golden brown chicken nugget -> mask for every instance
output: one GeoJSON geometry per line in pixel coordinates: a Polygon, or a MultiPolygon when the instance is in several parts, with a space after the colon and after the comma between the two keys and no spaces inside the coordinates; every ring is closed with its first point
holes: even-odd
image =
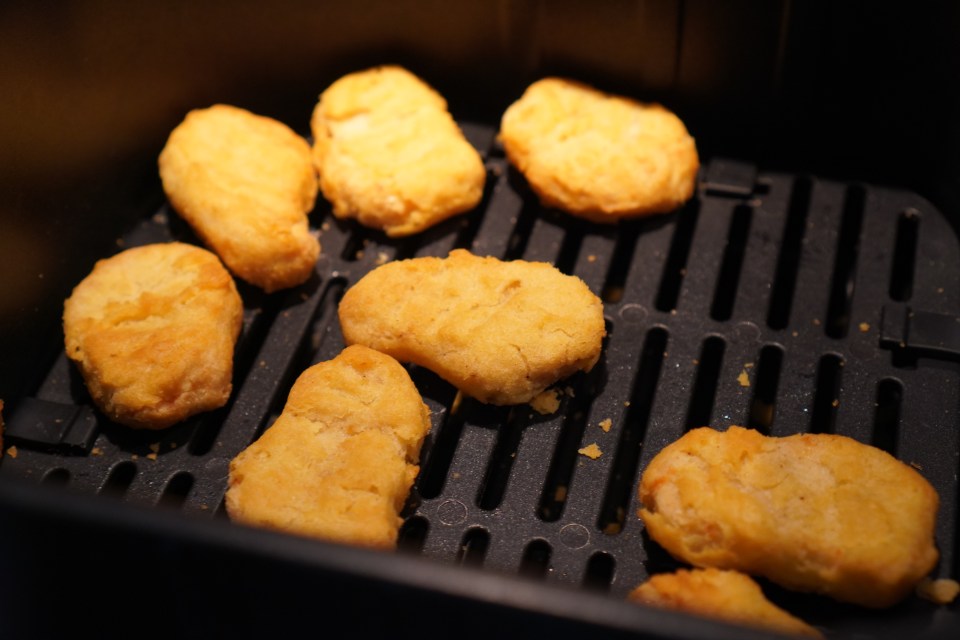
{"type": "Polygon", "coordinates": [[[465,250],[453,250],[447,258],[426,257],[387,263],[371,271],[346,292],[339,306],[339,319],[347,344],[363,344],[403,361],[415,363],[430,369],[468,395],[484,402],[500,405],[527,403],[555,382],[580,370],[589,371],[599,359],[605,330],[602,301],[577,277],[565,275],[547,262],[505,261],[489,257],[478,257],[465,250]]]}
{"type": "Polygon", "coordinates": [[[763,576],[790,589],[815,592],[870,607],[890,606],[905,597],[934,566],[939,556],[933,540],[939,498],[935,490],[918,472],[883,451],[840,435],[802,434],[782,438],[768,437],[749,429],[733,426],[723,433],[706,427],[692,430],[657,454],[643,473],[639,491],[642,518],[651,537],[674,556],[696,566],[726,568],[763,576]]]}
{"type": "Polygon", "coordinates": [[[757,583],[747,575],[735,571],[708,569],[681,570],[668,574],[657,574],[628,594],[629,601],[686,612],[701,616],[790,635],[823,638],[822,634],[816,629],[772,603],[765,596],[757,583]]]}
{"type": "Polygon", "coordinates": [[[323,194],[332,204],[334,214],[340,218],[356,218],[361,224],[385,231],[388,236],[404,236],[419,232],[447,218],[474,208],[482,197],[485,172],[480,156],[464,137],[448,111],[445,99],[410,72],[397,66],[382,66],[344,76],[322,93],[312,116],[315,161],[323,194]]]}
{"type": "Polygon", "coordinates": [[[314,365],[301,374],[291,390],[282,414],[266,432],[231,462],[226,504],[229,516],[236,521],[302,535],[365,546],[387,548],[394,547],[401,521],[399,516],[417,473],[420,447],[430,427],[429,412],[405,369],[392,358],[361,346],[351,346],[331,361],[314,365]]]}
{"type": "Polygon", "coordinates": [[[215,255],[204,249],[179,242],[134,247],[97,263],[91,273],[74,289],[64,306],[63,322],[66,354],[78,366],[95,405],[113,421],[136,428],[162,429],[197,413],[224,406],[231,392],[234,347],[241,328],[243,307],[232,278],[215,255]]]}
{"type": "Polygon", "coordinates": [[[309,146],[306,141],[280,122],[229,105],[215,105],[209,108],[191,111],[182,123],[173,130],[159,158],[159,167],[164,189],[172,205],[209,247],[213,249],[235,275],[269,292],[294,286],[307,280],[312,273],[320,251],[319,240],[309,231],[307,215],[314,207],[318,186],[309,146]]]}
{"type": "Polygon", "coordinates": [[[510,106],[502,116],[500,137],[509,160],[526,178],[543,203],[596,222],[615,222],[619,219],[672,211],[692,197],[694,190],[699,161],[694,141],[679,117],[658,104],[643,104],[627,98],[604,93],[582,84],[559,78],[546,78],[530,85],[521,98],[510,106]]]}

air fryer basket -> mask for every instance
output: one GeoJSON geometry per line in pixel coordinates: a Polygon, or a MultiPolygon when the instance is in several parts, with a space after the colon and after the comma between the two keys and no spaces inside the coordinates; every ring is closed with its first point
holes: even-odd
{"type": "MultiPolygon", "coordinates": [[[[614,3],[593,14],[568,1],[549,9],[522,2],[497,4],[505,35],[488,65],[471,62],[474,73],[451,84],[447,67],[420,55],[394,57],[438,80],[466,136],[484,157],[488,181],[480,207],[414,237],[398,240],[334,218],[322,197],[309,218],[324,247],[313,278],[298,288],[269,295],[238,281],[245,308],[230,404],[160,432],[136,432],[107,422],[92,406],[81,379],[62,352],[62,336],[37,308],[29,341],[10,352],[10,364],[34,361],[21,377],[3,371],[5,434],[0,476],[0,628],[19,638],[73,632],[81,625],[155,635],[202,636],[309,628],[421,637],[447,633],[466,638],[603,635],[611,637],[748,638],[766,634],[625,603],[624,595],[651,574],[682,566],[646,536],[637,514],[637,482],[649,459],[691,427],[739,424],[778,436],[802,432],[838,433],[878,446],[921,471],[941,496],[935,537],[941,556],[933,577],[960,578],[958,475],[960,468],[960,259],[950,181],[929,190],[937,205],[874,165],[845,162],[820,143],[840,129],[820,128],[828,116],[791,131],[792,118],[809,106],[810,68],[796,58],[814,54],[808,32],[823,5],[749,2],[724,10],[711,3],[614,3]],[[396,554],[373,553],[229,523],[222,508],[228,463],[277,418],[295,376],[312,364],[332,358],[344,347],[335,311],[342,292],[384,261],[446,254],[457,247],[500,258],[546,261],[586,282],[603,299],[608,333],[599,365],[560,383],[560,409],[543,416],[527,406],[491,407],[464,397],[425,368],[408,367],[433,415],[396,554]],[[555,69],[645,97],[625,76],[636,75],[688,119],[704,160],[694,199],[675,213],[607,226],[592,224],[541,206],[497,142],[498,116],[527,80],[555,69]],[[777,54],[776,73],[794,70],[794,83],[755,91],[750,82],[768,71],[759,58],[715,88],[706,34],[748,31],[760,25],[754,47],[772,55],[779,49],[769,27],[792,44],[777,54]],[[600,63],[630,39],[605,41],[590,24],[615,25],[628,4],[641,14],[642,54],[677,49],[672,69],[662,56],[600,63]],[[658,41],[656,26],[677,17],[677,42],[658,41]],[[578,19],[586,24],[587,41],[564,41],[578,19]],[[769,109],[799,96],[784,118],[770,118],[769,109]],[[793,153],[803,135],[815,136],[815,152],[793,153]],[[754,127],[779,134],[774,144],[758,145],[754,127]],[[538,49],[519,46],[529,28],[539,34],[538,49]],[[593,443],[601,453],[595,459],[580,451],[593,443]]],[[[151,147],[147,177],[122,167],[96,180],[116,187],[107,212],[122,211],[106,236],[92,228],[77,233],[77,254],[56,262],[74,286],[97,258],[136,245],[173,240],[201,244],[161,195],[151,147]]],[[[960,636],[960,603],[938,606],[914,597],[886,611],[871,611],[761,583],[769,598],[835,637],[960,636]]],[[[85,189],[70,181],[49,193],[30,181],[13,189],[15,206],[57,207],[85,189]]],[[[468,3],[442,20],[414,2],[417,17],[433,34],[484,15],[481,3],[468,3]]],[[[309,103],[293,90],[272,113],[305,134],[309,103]]],[[[366,54],[345,53],[320,74],[323,78],[391,58],[372,46],[366,54]]],[[[374,1],[366,38],[395,18],[403,29],[413,23],[374,1]]],[[[77,228],[63,212],[51,214],[56,248],[67,242],[55,227],[77,228]]],[[[232,29],[255,13],[210,13],[232,29]]],[[[445,41],[455,68],[471,53],[445,41]]],[[[734,66],[754,58],[747,51],[723,50],[734,66]]],[[[80,213],[104,221],[86,199],[80,213]]],[[[289,27],[298,22],[288,10],[280,20],[289,27]]]]}
{"type": "MultiPolygon", "coordinates": [[[[605,227],[586,223],[540,206],[522,178],[508,166],[490,125],[464,122],[464,131],[485,157],[489,179],[481,207],[422,235],[397,241],[333,218],[324,202],[312,213],[324,248],[314,279],[299,288],[269,297],[242,286],[246,307],[233,396],[228,407],[158,433],[134,432],[107,422],[94,411],[76,372],[61,354],[35,394],[19,403],[7,420],[6,439],[18,452],[0,465],[2,475],[222,521],[227,464],[277,416],[293,378],[310,364],[332,358],[343,348],[335,308],[343,291],[384,261],[429,255],[441,256],[458,247],[503,258],[547,261],[581,278],[604,299],[608,333],[600,365],[561,383],[561,409],[542,416],[528,406],[494,407],[456,396],[454,389],[425,369],[410,369],[433,413],[433,426],[401,539],[400,552],[598,591],[618,600],[651,573],[679,566],[643,534],[636,496],[638,475],[652,456],[692,426],[742,424],[772,435],[812,432],[841,433],[884,448],[919,470],[938,489],[942,503],[937,528],[941,576],[956,576],[956,467],[958,407],[955,329],[943,328],[940,348],[918,332],[917,316],[955,321],[960,260],[955,238],[939,213],[920,197],[901,190],[768,172],[746,163],[718,158],[706,162],[696,198],[675,214],[605,227]],[[603,452],[595,460],[578,451],[592,442],[603,452]]],[[[889,616],[771,589],[776,597],[828,631],[875,632],[889,624],[889,616]]],[[[172,240],[197,242],[183,222],[166,205],[123,238],[120,247],[172,240]]],[[[956,610],[913,601],[899,607],[905,627],[921,632],[947,612],[956,629],[956,610]]]]}

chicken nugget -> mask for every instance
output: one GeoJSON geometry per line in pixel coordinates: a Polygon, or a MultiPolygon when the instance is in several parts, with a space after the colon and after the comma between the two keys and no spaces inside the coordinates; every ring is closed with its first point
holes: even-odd
{"type": "Polygon", "coordinates": [[[318,186],[308,143],[281,122],[227,105],[215,105],[209,108],[191,111],[182,123],[173,130],[159,158],[159,169],[164,189],[172,205],[205,243],[215,251],[234,274],[268,293],[300,284],[310,277],[320,252],[319,240],[309,231],[307,215],[315,204],[318,186]]]}
{"type": "Polygon", "coordinates": [[[765,436],[753,430],[732,426],[725,433],[708,428],[694,429],[656,455],[643,473],[639,490],[640,514],[651,537],[674,556],[695,566],[734,569],[765,577],[787,588],[824,594],[839,600],[876,608],[892,605],[908,595],[937,562],[938,552],[934,544],[934,529],[939,499],[935,490],[918,472],[881,450],[840,435],[803,434],[780,438],[765,436]]]}
{"type": "Polygon", "coordinates": [[[823,638],[822,634],[816,629],[772,603],[764,595],[758,584],[748,576],[736,571],[708,568],[691,570],[682,569],[670,574],[656,574],[628,594],[629,601],[690,613],[701,616],[790,635],[823,638]]]}
{"type": "Polygon", "coordinates": [[[356,218],[361,224],[384,231],[388,236],[397,237],[417,233],[455,215],[473,209],[481,200],[486,172],[480,156],[465,138],[449,113],[445,101],[439,94],[410,72],[398,66],[383,66],[343,76],[323,92],[313,113],[311,125],[314,138],[314,157],[323,194],[332,203],[334,215],[340,218],[356,218]]]}
{"type": "Polygon", "coordinates": [[[673,211],[693,196],[699,161],[695,144],[681,120],[659,104],[643,104],[627,98],[604,93],[580,83],[560,78],[545,78],[530,85],[521,98],[504,112],[501,123],[500,138],[509,160],[525,177],[544,205],[557,208],[595,222],[615,222],[620,219],[673,211]]]}
{"type": "Polygon", "coordinates": [[[393,356],[403,362],[412,362],[430,369],[468,395],[487,403],[502,405],[530,402],[550,385],[578,371],[589,371],[600,357],[605,328],[602,302],[578,277],[565,275],[548,263],[500,260],[490,257],[478,257],[463,249],[452,251],[447,258],[425,257],[387,263],[370,272],[346,292],[339,305],[339,320],[347,344],[362,344],[393,356]]]}
{"type": "Polygon", "coordinates": [[[93,401],[110,420],[135,428],[162,429],[197,413],[224,406],[231,392],[234,347],[241,328],[243,307],[232,277],[214,254],[204,249],[179,242],[130,248],[110,258],[101,260],[65,301],[63,319],[66,355],[77,364],[93,401]]]}
{"type": "Polygon", "coordinates": [[[361,346],[351,346],[331,361],[314,365],[301,374],[293,386],[281,415],[265,433],[230,463],[226,508],[231,520],[282,531],[356,545],[383,548],[395,546],[401,520],[399,516],[417,473],[420,447],[430,427],[429,411],[404,368],[392,358],[361,346]]]}

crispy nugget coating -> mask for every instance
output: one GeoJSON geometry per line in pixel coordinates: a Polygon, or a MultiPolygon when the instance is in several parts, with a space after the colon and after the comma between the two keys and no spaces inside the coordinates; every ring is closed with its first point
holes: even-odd
{"type": "Polygon", "coordinates": [[[822,634],[806,623],[770,602],[765,596],[757,583],[748,576],[736,571],[708,568],[691,570],[682,569],[670,574],[656,574],[628,594],[630,601],[686,612],[701,616],[790,635],[823,638],[822,634]]]}
{"type": "Polygon", "coordinates": [[[164,189],[172,205],[209,247],[213,249],[234,274],[248,282],[271,292],[300,284],[310,277],[320,252],[319,240],[309,231],[307,215],[315,204],[318,186],[309,146],[306,141],[280,122],[229,105],[215,105],[209,108],[191,111],[182,123],[173,130],[159,158],[159,167],[164,189]]]}
{"type": "Polygon", "coordinates": [[[417,473],[420,447],[430,427],[429,411],[404,368],[390,357],[361,346],[351,346],[331,361],[314,365],[301,374],[291,390],[282,414],[266,432],[231,462],[226,503],[228,514],[235,521],[333,541],[377,548],[394,548],[401,520],[399,516],[417,473]]]}
{"type": "Polygon", "coordinates": [[[314,156],[324,196],[331,202],[334,214],[340,218],[356,218],[361,224],[385,231],[387,235],[396,237],[414,234],[476,206],[482,197],[485,172],[480,156],[464,137],[448,111],[446,102],[439,94],[407,70],[396,66],[382,66],[344,76],[322,93],[313,113],[311,124],[314,138],[314,156]]]}
{"type": "Polygon", "coordinates": [[[77,364],[94,402],[109,419],[134,428],[163,429],[194,414],[224,406],[231,392],[234,347],[241,328],[243,308],[233,279],[214,254],[204,249],[178,242],[132,248],[99,262],[65,302],[63,318],[66,355],[77,364]]]}
{"type": "Polygon", "coordinates": [[[370,272],[346,292],[338,308],[343,335],[348,344],[364,344],[403,361],[415,363],[430,369],[468,395],[483,402],[501,405],[527,403],[555,382],[580,370],[589,371],[599,359],[605,330],[602,301],[577,277],[564,275],[550,264],[517,260],[506,263],[491,257],[478,257],[465,250],[453,250],[447,258],[426,257],[387,263],[370,272]]]}
{"type": "Polygon", "coordinates": [[[693,195],[699,161],[694,141],[679,117],[658,104],[643,104],[627,98],[604,93],[582,84],[559,78],[547,78],[531,84],[520,99],[507,108],[502,118],[500,137],[509,160],[524,176],[544,204],[596,222],[615,222],[620,219],[673,211],[693,195]]]}
{"type": "Polygon", "coordinates": [[[917,472],[885,452],[843,436],[824,434],[803,434],[780,438],[766,437],[756,431],[733,426],[723,433],[709,428],[694,429],[656,455],[642,475],[640,486],[641,516],[651,537],[676,557],[697,566],[735,569],[762,576],[791,589],[821,593],[837,599],[870,607],[885,607],[900,601],[932,569],[938,558],[933,535],[939,498],[932,486],[917,472]]]}

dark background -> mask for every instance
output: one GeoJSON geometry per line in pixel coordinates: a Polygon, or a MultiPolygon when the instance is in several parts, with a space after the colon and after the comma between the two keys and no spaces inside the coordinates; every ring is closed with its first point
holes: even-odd
{"type": "Polygon", "coordinates": [[[341,74],[387,61],[405,64],[445,94],[456,118],[494,122],[530,81],[547,74],[564,74],[644,100],[660,100],[686,120],[704,159],[718,154],[756,162],[762,167],[910,188],[930,199],[956,224],[960,199],[960,110],[954,89],[958,76],[960,13],[955,2],[902,3],[742,0],[616,0],[603,2],[510,0],[321,2],[302,0],[269,3],[213,1],[148,3],[7,1],[0,8],[0,313],[0,397],[11,403],[29,391],[60,345],[48,339],[58,331],[62,301],[98,258],[115,252],[115,240],[131,223],[156,209],[162,197],[155,161],[167,135],[189,109],[224,101],[278,118],[304,134],[318,93],[341,74]]]}

